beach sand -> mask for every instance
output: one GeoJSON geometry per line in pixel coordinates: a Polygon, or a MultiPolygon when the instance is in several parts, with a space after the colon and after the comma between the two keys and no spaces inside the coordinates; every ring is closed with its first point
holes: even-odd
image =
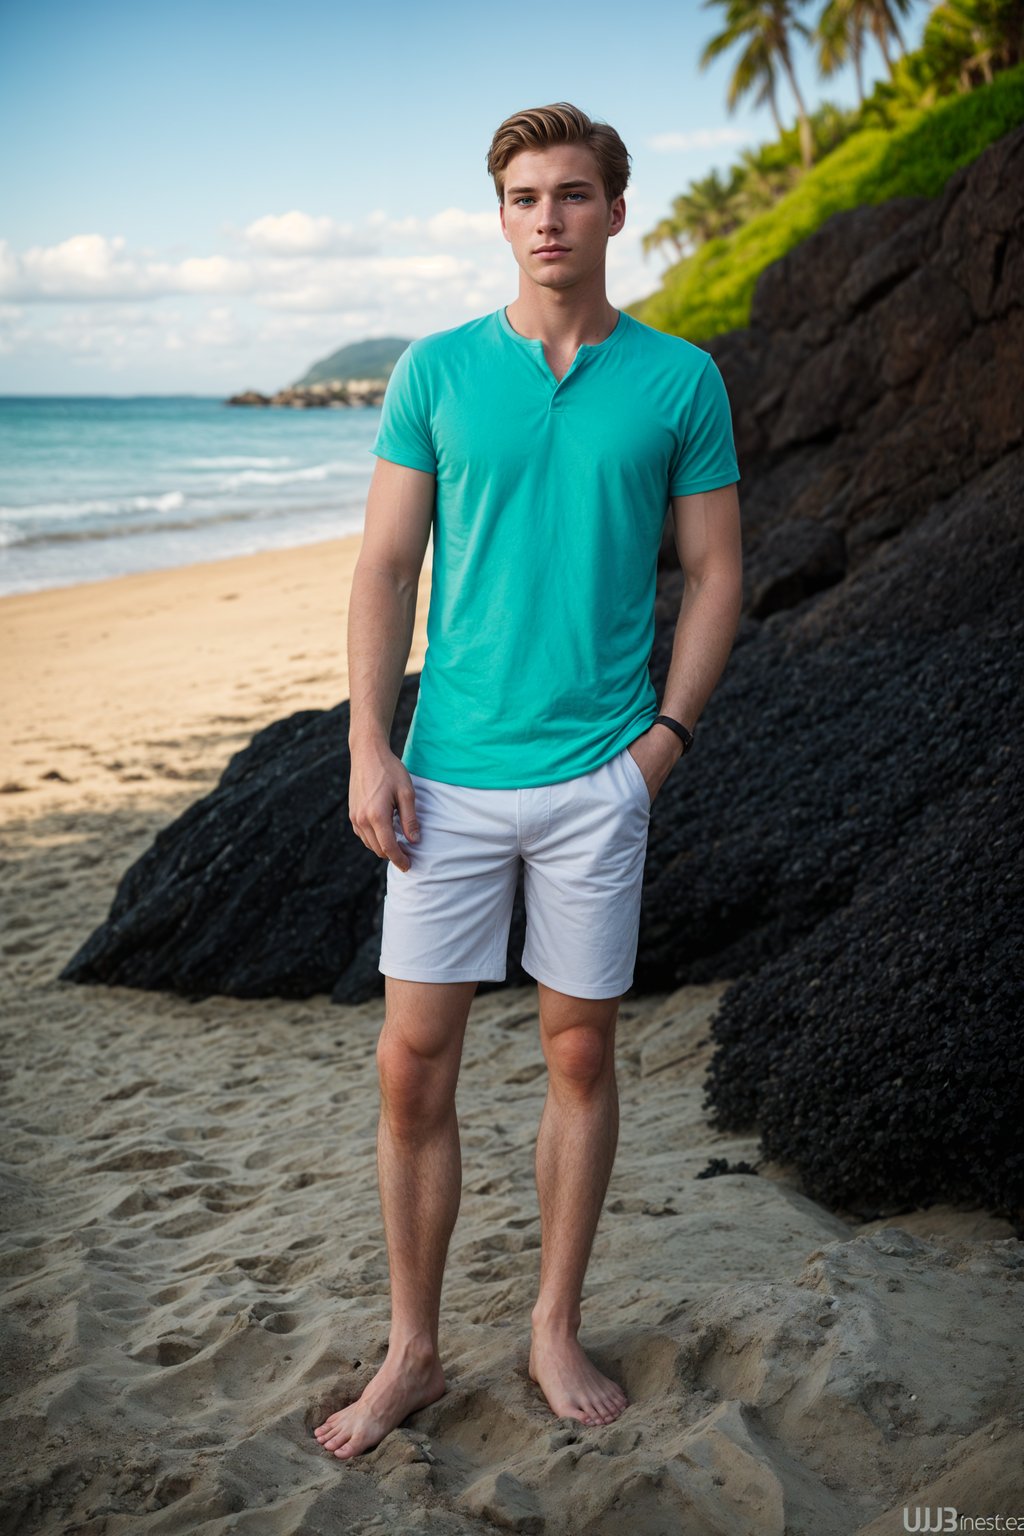
{"type": "MultiPolygon", "coordinates": [[[[987,1213],[941,1206],[862,1224],[806,1198],[794,1171],[762,1163],[759,1173],[695,1179],[711,1158],[757,1162],[757,1137],[716,1133],[701,1108],[711,1020],[727,982],[623,1001],[618,1036],[621,1124],[618,1153],[584,1291],[582,1341],[632,1399],[617,1423],[597,1430],[553,1416],[525,1370],[539,1258],[532,1150],[545,1089],[533,987],[486,994],[473,1004],[458,1094],[465,1188],[446,1273],[441,1335],[448,1391],[367,1454],[346,1464],[320,1450],[311,1428],[359,1392],[386,1352],[387,1272],[375,1171],[377,1100],[374,1051],[384,1006],[179,997],[55,981],[59,969],[106,914],[118,879],[165,825],[215,784],[229,757],[261,727],[300,708],[330,708],[345,696],[346,602],[359,538],[0,599],[5,683],[1,812],[4,848],[2,1369],[6,1385],[2,1532],[146,1533],[543,1532],[591,1535],[899,1531],[903,1505],[955,1505],[965,1514],[1024,1513],[1019,1301],[1024,1245],[987,1213]]],[[[411,670],[422,664],[429,568],[424,574],[411,670]]]]}

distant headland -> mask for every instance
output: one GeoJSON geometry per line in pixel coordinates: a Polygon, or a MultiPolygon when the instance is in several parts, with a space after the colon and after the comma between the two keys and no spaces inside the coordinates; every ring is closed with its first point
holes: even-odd
{"type": "Polygon", "coordinates": [[[276,406],[297,409],[334,407],[379,406],[383,398],[389,376],[398,358],[409,344],[409,338],[384,337],[368,339],[349,344],[314,364],[300,380],[270,396],[250,389],[227,399],[227,405],[252,406],[276,406]]]}

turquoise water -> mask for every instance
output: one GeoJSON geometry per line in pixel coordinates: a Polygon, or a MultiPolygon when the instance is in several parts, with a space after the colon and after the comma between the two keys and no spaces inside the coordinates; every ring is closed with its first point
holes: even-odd
{"type": "Polygon", "coordinates": [[[220,398],[182,397],[0,397],[0,594],[22,592],[275,548],[290,547],[360,531],[374,458],[369,451],[379,420],[379,408],[297,410],[227,407],[220,398]]]}

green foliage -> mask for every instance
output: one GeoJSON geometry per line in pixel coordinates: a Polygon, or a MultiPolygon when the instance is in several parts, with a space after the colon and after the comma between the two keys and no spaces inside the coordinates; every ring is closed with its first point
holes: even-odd
{"type": "Polygon", "coordinates": [[[1024,123],[1024,64],[997,76],[992,84],[953,98],[946,98],[889,139],[885,151],[872,172],[864,177],[862,202],[874,203],[905,195],[936,196],[956,169],[973,161],[989,144],[1024,123]]]}
{"type": "MultiPolygon", "coordinates": [[[[691,182],[685,192],[674,198],[670,213],[642,236],[644,253],[659,247],[670,247],[681,257],[686,246],[697,247],[715,237],[728,235],[764,210],[775,205],[803,175],[797,126],[772,143],[740,152],[738,163],[730,168],[727,180],[713,169],[708,176],[691,182]]],[[[857,110],[845,111],[826,101],[808,118],[815,155],[820,160],[859,128],[857,110]]]]}
{"type": "Polygon", "coordinates": [[[1020,0],[942,0],[933,10],[925,26],[921,52],[928,60],[935,80],[948,88],[969,88],[991,80],[997,71],[1012,68],[1021,62],[1024,49],[1024,3],[1020,0]]]}
{"type": "Polygon", "coordinates": [[[369,339],[349,344],[313,365],[294,387],[305,387],[332,380],[344,382],[354,379],[372,378],[381,379],[389,377],[395,363],[408,344],[408,338],[383,337],[369,339]]]}
{"type": "Polygon", "coordinates": [[[936,196],[956,169],[976,158],[986,146],[1024,121],[1024,69],[1024,64],[997,75],[993,83],[968,93],[942,99],[929,109],[901,109],[897,128],[867,127],[855,133],[818,163],[774,206],[754,216],[728,237],[711,240],[665,271],[660,291],[623,307],[637,318],[654,327],[699,341],[748,324],[752,294],[760,272],[810,235],[835,212],[906,195],[936,196]]]}

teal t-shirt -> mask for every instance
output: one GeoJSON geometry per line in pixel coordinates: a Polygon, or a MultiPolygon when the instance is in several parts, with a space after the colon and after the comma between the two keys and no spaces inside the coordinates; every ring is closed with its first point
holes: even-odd
{"type": "Polygon", "coordinates": [[[653,641],[657,557],[670,496],[714,489],[739,480],[728,395],[712,356],[685,339],[657,331],[625,313],[602,343],[581,346],[568,372],[557,382],[539,341],[514,332],[503,307],[494,313],[413,341],[400,356],[388,382],[373,454],[436,476],[431,586],[425,655],[418,697],[402,759],[409,772],[455,785],[516,789],[554,783],[595,770],[649,727],[659,708],[647,666],[653,641]]]}

